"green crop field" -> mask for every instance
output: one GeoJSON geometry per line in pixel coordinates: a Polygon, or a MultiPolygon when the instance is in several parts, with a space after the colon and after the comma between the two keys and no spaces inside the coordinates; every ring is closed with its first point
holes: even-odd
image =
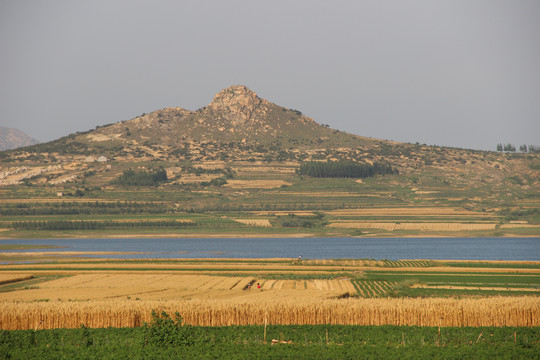
{"type": "Polygon", "coordinates": [[[539,351],[540,328],[469,328],[386,326],[379,327],[322,325],[316,326],[250,326],[204,327],[179,326],[164,321],[149,324],[143,328],[75,329],[0,331],[0,359],[56,359],[60,358],[79,359],[162,359],[175,358],[198,359],[267,359],[271,358],[288,359],[338,359],[351,358],[374,359],[401,359],[405,358],[426,359],[440,358],[449,359],[482,359],[505,358],[536,359],[539,351]]]}

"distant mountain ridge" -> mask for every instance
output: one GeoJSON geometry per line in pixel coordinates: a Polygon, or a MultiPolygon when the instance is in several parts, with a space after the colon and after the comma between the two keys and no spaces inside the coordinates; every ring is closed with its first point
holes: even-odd
{"type": "Polygon", "coordinates": [[[40,141],[31,137],[23,132],[17,129],[4,127],[0,127],[0,151],[18,148],[21,147],[38,144],[40,141]]]}

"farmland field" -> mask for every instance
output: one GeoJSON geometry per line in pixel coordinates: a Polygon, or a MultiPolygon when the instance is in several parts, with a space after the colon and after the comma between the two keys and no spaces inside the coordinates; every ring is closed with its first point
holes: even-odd
{"type": "Polygon", "coordinates": [[[60,259],[54,262],[0,264],[0,278],[9,282],[0,286],[0,329],[56,328],[61,327],[77,328],[82,324],[89,327],[123,327],[138,326],[150,320],[151,309],[182,313],[187,324],[203,326],[270,324],[410,325],[431,326],[540,326],[540,263],[534,262],[400,260],[396,261],[351,259],[337,260],[261,259],[194,259],[150,260],[60,259]]]}
{"type": "MultiPolygon", "coordinates": [[[[473,192],[463,184],[446,185],[440,175],[425,176],[421,186],[415,183],[418,179],[412,175],[400,176],[391,175],[362,179],[301,178],[295,172],[295,164],[282,163],[277,168],[239,162],[230,165],[236,175],[221,186],[205,186],[221,174],[184,174],[166,186],[156,188],[132,187],[88,187],[82,190],[67,183],[60,198],[54,188],[40,187],[7,187],[0,205],[0,238],[67,238],[96,236],[101,238],[122,236],[141,237],[149,236],[206,237],[221,235],[275,237],[279,236],[326,237],[352,236],[357,237],[450,236],[463,237],[540,236],[537,185],[523,190],[507,183],[498,193],[511,195],[490,197],[488,189],[478,188],[473,192]]],[[[203,161],[197,167],[206,167],[203,161]]],[[[170,164],[162,163],[167,168],[170,164]]]]}

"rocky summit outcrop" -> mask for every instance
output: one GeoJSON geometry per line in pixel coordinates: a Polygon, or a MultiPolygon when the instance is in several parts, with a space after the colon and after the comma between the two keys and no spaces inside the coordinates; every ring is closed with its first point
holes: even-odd
{"type": "MultiPolygon", "coordinates": [[[[259,97],[256,93],[242,85],[235,85],[218,92],[208,106],[192,111],[177,107],[158,110],[148,114],[144,114],[137,118],[101,128],[87,135],[86,139],[92,142],[103,142],[109,140],[123,140],[129,142],[156,144],[175,147],[187,142],[213,141],[218,142],[248,142],[262,144],[269,144],[277,141],[284,144],[312,143],[318,141],[326,141],[336,136],[337,131],[323,126],[296,110],[284,108],[259,97]]],[[[353,137],[357,140],[362,139],[348,133],[347,137],[353,137]]]]}
{"type": "Polygon", "coordinates": [[[32,145],[39,143],[39,141],[29,136],[23,132],[17,129],[12,128],[0,127],[0,151],[12,149],[32,145]]]}
{"type": "Polygon", "coordinates": [[[271,103],[259,97],[252,91],[245,86],[237,85],[223,90],[216,94],[212,101],[203,111],[206,115],[215,116],[215,120],[228,125],[235,127],[247,125],[251,122],[257,122],[268,115],[268,111],[271,103]]]}

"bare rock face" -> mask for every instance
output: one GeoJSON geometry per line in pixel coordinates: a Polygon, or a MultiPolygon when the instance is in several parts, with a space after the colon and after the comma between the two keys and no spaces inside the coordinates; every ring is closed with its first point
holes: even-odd
{"type": "Polygon", "coordinates": [[[12,149],[32,145],[39,143],[39,141],[29,136],[21,131],[17,129],[2,127],[0,127],[0,151],[12,149]]]}
{"type": "Polygon", "coordinates": [[[235,85],[223,90],[216,94],[213,100],[204,111],[215,116],[217,121],[226,125],[227,122],[235,128],[242,125],[246,125],[250,122],[257,122],[261,116],[265,115],[270,104],[268,101],[260,98],[252,91],[245,86],[239,85],[235,85]]]}

